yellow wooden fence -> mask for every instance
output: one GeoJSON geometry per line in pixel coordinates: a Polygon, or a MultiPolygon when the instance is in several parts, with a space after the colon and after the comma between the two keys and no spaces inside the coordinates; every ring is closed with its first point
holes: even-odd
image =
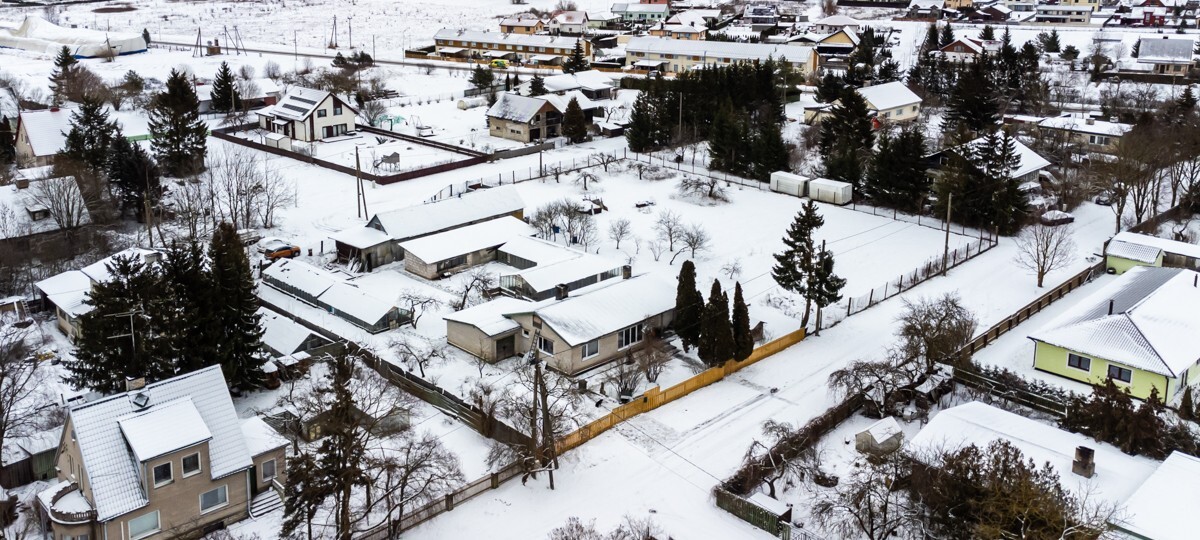
{"type": "Polygon", "coordinates": [[[749,357],[741,362],[730,360],[720,366],[711,368],[699,373],[664,390],[656,386],[648,390],[628,403],[618,406],[602,417],[595,420],[564,436],[557,444],[557,450],[559,454],[575,448],[628,419],[639,414],[652,410],[679,399],[720,380],[741,369],[773,355],[801,341],[806,337],[806,332],[803,328],[766,343],[755,349],[749,357]]]}

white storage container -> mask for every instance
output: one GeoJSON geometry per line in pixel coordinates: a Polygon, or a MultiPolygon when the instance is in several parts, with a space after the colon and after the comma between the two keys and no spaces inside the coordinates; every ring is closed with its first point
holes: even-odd
{"type": "Polygon", "coordinates": [[[806,195],[807,184],[809,180],[805,177],[783,171],[776,171],[771,174],[770,179],[770,190],[795,196],[802,197],[806,195]]]}
{"type": "Polygon", "coordinates": [[[845,205],[851,202],[853,195],[853,188],[852,184],[844,182],[826,179],[815,179],[808,182],[808,196],[814,200],[839,205],[845,205]]]}

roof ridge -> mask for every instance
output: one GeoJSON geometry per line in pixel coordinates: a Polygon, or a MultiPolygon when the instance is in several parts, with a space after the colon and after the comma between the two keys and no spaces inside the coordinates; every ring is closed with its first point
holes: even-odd
{"type": "Polygon", "coordinates": [[[92,406],[112,402],[114,399],[127,396],[132,393],[142,391],[147,389],[160,387],[167,384],[185,380],[199,374],[208,372],[213,369],[221,369],[218,363],[186,373],[180,374],[170,378],[150,383],[139,389],[120,392],[104,396],[69,408],[69,412],[84,410],[92,406]]]}

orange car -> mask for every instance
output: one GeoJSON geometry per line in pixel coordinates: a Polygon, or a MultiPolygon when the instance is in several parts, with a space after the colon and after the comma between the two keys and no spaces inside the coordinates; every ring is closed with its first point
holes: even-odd
{"type": "Polygon", "coordinates": [[[287,243],[281,240],[272,240],[263,244],[261,248],[262,252],[268,260],[275,260],[283,258],[293,258],[300,255],[301,251],[300,247],[287,243]]]}

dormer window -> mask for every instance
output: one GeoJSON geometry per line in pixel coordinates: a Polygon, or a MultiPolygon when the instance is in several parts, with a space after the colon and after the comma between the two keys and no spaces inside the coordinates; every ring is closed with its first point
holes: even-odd
{"type": "Polygon", "coordinates": [[[169,484],[173,481],[172,466],[172,462],[167,462],[156,466],[153,469],[153,478],[155,488],[169,484]]]}
{"type": "Polygon", "coordinates": [[[185,478],[196,474],[201,471],[200,458],[200,453],[195,453],[190,455],[183,457],[182,461],[183,475],[185,478]]]}

